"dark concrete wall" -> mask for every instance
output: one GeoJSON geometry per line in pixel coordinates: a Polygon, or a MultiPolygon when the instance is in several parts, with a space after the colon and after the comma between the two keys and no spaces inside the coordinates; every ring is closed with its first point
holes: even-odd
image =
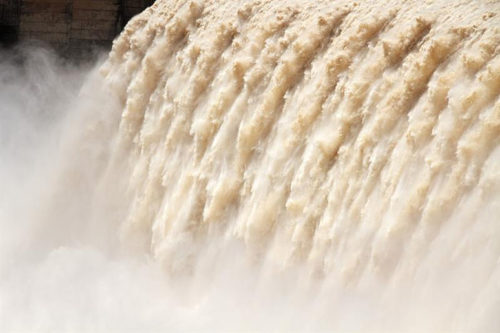
{"type": "Polygon", "coordinates": [[[109,46],[114,38],[118,34],[129,19],[143,10],[154,2],[154,0],[0,0],[0,44],[11,44],[18,40],[40,40],[48,43],[63,54],[80,55],[98,46],[109,46]]]}
{"type": "Polygon", "coordinates": [[[19,27],[20,19],[20,0],[0,0],[0,43],[5,44],[11,44],[16,42],[18,38],[19,27]]]}
{"type": "Polygon", "coordinates": [[[122,11],[122,16],[125,22],[126,22],[131,18],[137,14],[141,12],[146,8],[150,6],[154,3],[154,0],[123,0],[121,1],[122,11]]]}

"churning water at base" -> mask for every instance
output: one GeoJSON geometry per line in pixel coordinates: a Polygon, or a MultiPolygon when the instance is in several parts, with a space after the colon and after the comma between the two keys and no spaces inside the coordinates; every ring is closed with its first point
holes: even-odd
{"type": "MultiPolygon", "coordinates": [[[[5,330],[66,331],[182,331],[418,331],[499,331],[500,298],[500,3],[493,1],[312,1],[159,1],[128,24],[105,63],[83,80],[81,71],[25,61],[20,69],[7,61],[2,66],[1,180],[4,187],[0,215],[2,237],[0,323],[5,330]]],[[[28,59],[51,59],[37,53],[28,59]]]]}

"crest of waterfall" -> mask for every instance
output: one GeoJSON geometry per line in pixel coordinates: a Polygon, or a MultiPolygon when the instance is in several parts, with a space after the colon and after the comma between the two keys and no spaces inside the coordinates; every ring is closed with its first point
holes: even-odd
{"type": "Polygon", "coordinates": [[[101,70],[124,104],[115,163],[126,161],[131,175],[126,185],[130,201],[122,227],[122,233],[142,233],[144,245],[169,266],[188,266],[213,236],[221,243],[239,239],[254,258],[269,260],[281,266],[305,264],[313,275],[332,275],[348,284],[362,284],[375,277],[395,283],[422,276],[438,276],[450,267],[476,265],[489,272],[476,281],[480,287],[497,271],[500,248],[499,201],[500,163],[500,23],[498,2],[442,1],[315,1],[160,1],[133,20],[115,42],[109,59],[101,70]]]}

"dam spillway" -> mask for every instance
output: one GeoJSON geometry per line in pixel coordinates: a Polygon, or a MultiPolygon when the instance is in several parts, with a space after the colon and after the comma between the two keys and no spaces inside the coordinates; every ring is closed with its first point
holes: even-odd
{"type": "MultiPolygon", "coordinates": [[[[493,1],[386,1],[159,1],[129,22],[96,76],[113,101],[110,109],[93,107],[81,128],[90,129],[72,143],[84,147],[89,137],[106,148],[90,158],[83,172],[81,163],[68,158],[64,181],[56,180],[54,199],[45,215],[49,221],[65,220],[76,211],[82,223],[99,229],[103,223],[125,251],[144,253],[164,270],[165,279],[180,296],[171,298],[170,306],[191,309],[193,318],[209,318],[201,329],[360,331],[470,331],[498,329],[500,226],[497,219],[500,212],[500,3],[493,1]],[[58,208],[70,185],[85,193],[75,209],[66,215],[58,208]],[[234,317],[225,322],[223,313],[213,314],[213,307],[234,310],[234,317]],[[81,174],[95,180],[92,186],[80,185],[81,174]]],[[[180,318],[168,327],[194,328],[180,318]]],[[[107,243],[107,236],[100,234],[92,241],[107,243]]]]}

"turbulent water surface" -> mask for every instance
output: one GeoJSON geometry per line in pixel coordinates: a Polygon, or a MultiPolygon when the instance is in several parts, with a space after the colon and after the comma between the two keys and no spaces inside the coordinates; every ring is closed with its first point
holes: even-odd
{"type": "Polygon", "coordinates": [[[38,51],[26,53],[21,64],[5,58],[1,65],[1,182],[5,188],[0,205],[2,241],[0,323],[6,330],[75,331],[141,330],[266,331],[500,331],[500,3],[496,1],[200,1],[160,0],[130,22],[115,43],[108,59],[83,80],[82,70],[62,67],[38,51]]]}

